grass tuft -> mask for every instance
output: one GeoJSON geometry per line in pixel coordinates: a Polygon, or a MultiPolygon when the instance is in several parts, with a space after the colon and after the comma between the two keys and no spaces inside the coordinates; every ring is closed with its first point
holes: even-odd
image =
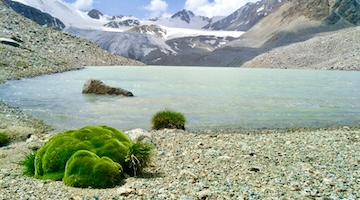
{"type": "Polygon", "coordinates": [[[34,176],[35,174],[35,159],[37,151],[33,151],[27,155],[25,157],[23,160],[19,162],[19,165],[23,166],[24,168],[23,174],[26,175],[30,176],[34,176]]]}
{"type": "Polygon", "coordinates": [[[151,161],[152,153],[154,148],[153,144],[142,142],[144,138],[145,137],[140,138],[130,147],[125,160],[129,167],[127,167],[133,171],[127,172],[129,173],[133,173],[134,177],[138,174],[142,174],[144,170],[144,168],[148,167],[150,165],[151,161]]]}
{"type": "Polygon", "coordinates": [[[153,130],[158,130],[167,128],[170,129],[180,129],[185,130],[185,126],[186,120],[185,116],[181,113],[166,109],[166,110],[158,112],[152,117],[151,121],[153,130]]]}

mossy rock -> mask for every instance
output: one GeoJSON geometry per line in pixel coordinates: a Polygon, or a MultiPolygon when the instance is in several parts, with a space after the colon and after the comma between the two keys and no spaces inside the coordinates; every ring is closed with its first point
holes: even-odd
{"type": "Polygon", "coordinates": [[[109,158],[105,156],[101,158],[94,153],[86,150],[80,150],[73,154],[69,159],[66,164],[65,170],[65,174],[63,180],[66,185],[76,187],[80,187],[84,188],[90,186],[94,188],[103,188],[114,187],[121,179],[122,173],[122,169],[121,165],[115,162],[109,158]]]}
{"type": "Polygon", "coordinates": [[[100,157],[108,157],[113,161],[123,166],[124,169],[127,169],[129,165],[125,161],[130,147],[134,144],[128,136],[114,128],[106,126],[87,126],[77,130],[71,130],[58,134],[53,137],[41,148],[38,151],[35,158],[35,178],[45,179],[60,180],[64,177],[65,169],[68,160],[79,150],[86,150],[100,157]]]}

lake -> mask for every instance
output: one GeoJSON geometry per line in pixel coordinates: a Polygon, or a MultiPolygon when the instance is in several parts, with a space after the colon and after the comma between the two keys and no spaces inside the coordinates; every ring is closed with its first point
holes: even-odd
{"type": "Polygon", "coordinates": [[[171,109],[183,113],[187,119],[186,129],[191,130],[225,129],[276,128],[313,127],[329,127],[347,125],[360,125],[360,72],[356,71],[287,70],[277,69],[212,68],[204,67],[178,67],[152,66],[136,67],[121,66],[117,67],[88,67],[82,70],[43,76],[15,81],[10,81],[0,85],[0,98],[13,106],[18,107],[25,112],[43,120],[55,128],[55,132],[90,125],[109,125],[124,130],[139,128],[150,130],[150,119],[157,112],[164,109],[171,109]],[[85,81],[90,78],[100,79],[108,85],[125,89],[131,91],[136,97],[106,96],[82,94],[82,88],[85,81]]]}

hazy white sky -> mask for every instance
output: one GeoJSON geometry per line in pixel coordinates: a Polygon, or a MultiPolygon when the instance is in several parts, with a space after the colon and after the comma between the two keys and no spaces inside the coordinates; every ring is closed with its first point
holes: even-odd
{"type": "Polygon", "coordinates": [[[122,14],[123,15],[132,15],[137,17],[141,19],[144,18],[149,18],[156,17],[164,15],[171,15],[185,8],[194,12],[195,14],[209,17],[216,16],[225,16],[230,14],[235,11],[242,6],[249,2],[255,2],[259,0],[61,0],[66,2],[71,3],[80,9],[85,11],[89,10],[93,8],[97,9],[105,14],[114,15],[122,14]]]}

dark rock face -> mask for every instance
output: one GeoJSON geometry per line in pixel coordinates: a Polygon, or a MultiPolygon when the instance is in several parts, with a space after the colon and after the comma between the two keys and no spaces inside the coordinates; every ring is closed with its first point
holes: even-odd
{"type": "Polygon", "coordinates": [[[191,18],[195,16],[193,12],[183,9],[183,10],[175,14],[171,17],[172,19],[176,18],[180,18],[181,20],[186,22],[189,23],[190,23],[191,18]]]}
{"type": "Polygon", "coordinates": [[[105,85],[102,81],[94,79],[90,79],[85,82],[82,93],[85,94],[99,94],[104,95],[102,94],[115,95],[119,95],[131,97],[134,96],[132,93],[126,90],[120,88],[116,88],[105,85]]]}
{"type": "Polygon", "coordinates": [[[209,25],[205,26],[204,29],[218,30],[239,31],[246,31],[250,29],[254,25],[273,11],[273,9],[284,2],[280,0],[262,0],[255,3],[248,3],[227,17],[221,20],[209,25]]]}
{"type": "Polygon", "coordinates": [[[135,26],[139,26],[140,25],[140,21],[139,20],[127,19],[129,20],[119,21],[121,22],[116,21],[112,21],[104,25],[106,27],[119,28],[123,26],[131,27],[135,26]]]}
{"type": "Polygon", "coordinates": [[[64,23],[57,18],[52,17],[52,16],[37,9],[20,3],[9,0],[4,0],[4,2],[16,12],[33,21],[42,26],[54,27],[59,30],[61,30],[65,28],[65,27],[64,23]]]}
{"type": "Polygon", "coordinates": [[[140,26],[136,26],[126,31],[127,32],[135,32],[144,34],[155,35],[158,37],[163,37],[165,36],[167,32],[166,29],[164,29],[157,25],[144,25],[140,26]]]}
{"type": "Polygon", "coordinates": [[[340,20],[342,18],[354,25],[360,25],[360,1],[354,0],[337,0],[332,9],[331,10],[333,11],[327,19],[326,22],[329,24],[334,24],[340,20]]]}
{"type": "Polygon", "coordinates": [[[101,18],[99,17],[104,15],[99,11],[95,9],[93,9],[88,12],[88,16],[89,16],[94,19],[99,19],[101,18]]]}

